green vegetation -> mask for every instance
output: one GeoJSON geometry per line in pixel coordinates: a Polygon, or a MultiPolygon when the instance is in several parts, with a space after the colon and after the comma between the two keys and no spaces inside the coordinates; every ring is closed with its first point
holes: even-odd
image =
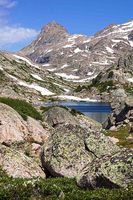
{"type": "Polygon", "coordinates": [[[8,80],[7,79],[4,72],[1,70],[0,71],[0,84],[6,83],[4,82],[8,80]]]}
{"type": "Polygon", "coordinates": [[[98,84],[99,84],[100,81],[102,77],[102,73],[99,73],[97,77],[92,80],[92,85],[94,85],[94,86],[98,84]]]}
{"type": "Polygon", "coordinates": [[[6,173],[1,170],[0,171],[0,200],[53,200],[58,200],[62,199],[67,200],[132,200],[133,198],[133,187],[131,186],[127,189],[111,189],[100,188],[93,190],[87,190],[81,189],[77,186],[75,181],[74,179],[62,178],[63,177],[57,178],[49,178],[45,180],[41,179],[33,179],[29,180],[25,179],[18,179],[20,178],[14,179],[12,178],[7,176],[6,173]]]}
{"type": "Polygon", "coordinates": [[[24,100],[15,99],[3,97],[0,97],[0,102],[8,105],[14,109],[22,116],[24,120],[27,120],[27,116],[29,116],[38,120],[42,120],[42,116],[41,115],[32,105],[28,103],[24,100]]]}
{"type": "Polygon", "coordinates": [[[126,92],[127,93],[131,95],[133,95],[133,87],[131,87],[127,85],[125,85],[124,88],[126,92]]]}
{"type": "Polygon", "coordinates": [[[17,65],[18,64],[16,60],[12,60],[9,62],[13,65],[17,65]]]}
{"type": "Polygon", "coordinates": [[[108,75],[108,78],[113,78],[114,72],[112,71],[110,71],[108,75]]]}
{"type": "Polygon", "coordinates": [[[88,90],[87,89],[87,88],[84,84],[83,86],[79,85],[78,85],[76,89],[75,88],[74,92],[80,92],[84,89],[88,90]]]}
{"type": "Polygon", "coordinates": [[[115,86],[113,85],[113,81],[109,80],[111,81],[100,82],[102,83],[96,84],[95,83],[95,87],[101,92],[99,93],[106,92],[107,91],[108,93],[111,89],[115,89],[115,86]]]}
{"type": "MultiPolygon", "coordinates": [[[[100,74],[95,78],[93,79],[91,84],[87,85],[88,84],[84,85],[78,85],[76,89],[73,91],[77,92],[81,92],[83,89],[88,90],[90,91],[92,87],[93,88],[94,87],[98,89],[100,93],[107,92],[108,92],[113,89],[115,89],[115,87],[112,80],[104,81],[105,82],[100,82],[102,77],[102,73],[98,73],[100,74]]],[[[113,77],[114,73],[113,71],[110,71],[108,75],[108,77],[109,79],[113,77]]]]}
{"type": "Polygon", "coordinates": [[[77,86],[77,88],[73,91],[78,92],[79,92],[83,90],[83,89],[88,90],[89,90],[93,87],[97,88],[98,89],[100,93],[105,92],[107,91],[108,93],[111,89],[115,89],[115,87],[112,80],[103,82],[98,82],[96,78],[96,80],[94,79],[93,78],[92,84],[88,85],[84,85],[80,86],[81,85],[77,86]]]}
{"type": "Polygon", "coordinates": [[[122,127],[117,130],[118,131],[113,131],[109,130],[104,133],[106,136],[114,137],[118,139],[119,139],[119,143],[118,144],[123,147],[129,148],[133,148],[133,140],[128,140],[127,138],[129,135],[129,127],[127,126],[123,127],[122,127]]]}

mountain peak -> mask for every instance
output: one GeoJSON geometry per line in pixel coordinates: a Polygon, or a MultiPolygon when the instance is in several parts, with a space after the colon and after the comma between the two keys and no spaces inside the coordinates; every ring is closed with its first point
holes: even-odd
{"type": "Polygon", "coordinates": [[[54,44],[59,42],[63,39],[67,37],[69,35],[66,29],[61,25],[54,21],[53,21],[49,23],[42,28],[40,33],[36,41],[35,40],[35,44],[40,46],[41,45],[54,44]]]}
{"type": "Polygon", "coordinates": [[[60,32],[64,33],[68,33],[68,31],[61,25],[55,21],[53,21],[51,22],[46,25],[41,29],[41,33],[52,33],[55,32],[53,33],[57,32],[56,33],[60,32]]]}

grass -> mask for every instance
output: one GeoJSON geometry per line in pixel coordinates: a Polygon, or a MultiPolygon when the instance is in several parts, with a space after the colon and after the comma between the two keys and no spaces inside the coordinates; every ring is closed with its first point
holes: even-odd
{"type": "Polygon", "coordinates": [[[43,179],[32,179],[30,180],[17,178],[17,179],[12,178],[7,176],[5,172],[1,170],[0,171],[0,200],[58,200],[62,199],[67,200],[132,200],[133,198],[133,187],[131,186],[127,189],[112,189],[98,188],[94,190],[89,190],[81,189],[76,185],[76,181],[74,179],[70,179],[61,177],[55,178],[49,178],[45,180],[43,179]]]}
{"type": "Polygon", "coordinates": [[[127,126],[123,127],[122,127],[117,130],[118,131],[113,131],[109,130],[105,132],[105,135],[112,137],[114,137],[120,140],[119,141],[117,144],[123,147],[129,148],[133,148],[133,141],[132,140],[128,140],[127,137],[129,136],[129,132],[127,131],[129,131],[129,127],[127,126]]]}
{"type": "Polygon", "coordinates": [[[127,93],[131,95],[133,95],[133,87],[126,85],[125,84],[124,88],[126,92],[127,93]]]}
{"type": "Polygon", "coordinates": [[[115,87],[112,80],[107,81],[103,82],[98,82],[97,80],[93,80],[92,84],[88,85],[81,85],[83,86],[78,85],[76,89],[73,91],[77,92],[81,92],[83,89],[91,91],[89,90],[93,87],[94,87],[98,89],[100,93],[107,92],[105,91],[109,92],[111,89],[115,89],[115,87]]]}
{"type": "Polygon", "coordinates": [[[41,115],[31,104],[26,102],[25,100],[13,99],[12,98],[0,97],[0,102],[10,106],[11,107],[15,110],[22,116],[24,120],[27,120],[27,116],[29,116],[33,118],[38,120],[42,120],[42,116],[41,115]]]}

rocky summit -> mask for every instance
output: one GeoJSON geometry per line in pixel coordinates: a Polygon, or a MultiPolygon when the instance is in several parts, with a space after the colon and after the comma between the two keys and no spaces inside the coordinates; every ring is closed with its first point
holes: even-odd
{"type": "Polygon", "coordinates": [[[131,51],[133,46],[133,41],[132,37],[133,33],[133,20],[128,22],[120,25],[115,24],[111,25],[100,31],[93,36],[87,36],[79,34],[69,34],[64,27],[55,22],[50,23],[45,26],[41,31],[39,35],[36,40],[32,42],[29,46],[21,50],[21,53],[29,58],[33,61],[42,65],[48,70],[54,72],[56,75],[68,80],[72,80],[75,82],[83,82],[87,80],[92,80],[100,72],[107,69],[114,63],[119,59],[119,57],[126,53],[131,51]]]}

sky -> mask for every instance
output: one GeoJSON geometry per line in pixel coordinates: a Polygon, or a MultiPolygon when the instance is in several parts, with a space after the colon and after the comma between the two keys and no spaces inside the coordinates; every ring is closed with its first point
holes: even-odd
{"type": "Polygon", "coordinates": [[[121,24],[133,19],[133,0],[0,0],[0,50],[13,51],[17,51],[29,44],[34,40],[43,26],[52,21],[56,21],[62,25],[71,33],[76,33],[88,35],[93,35],[107,26],[111,24],[121,24]]]}

